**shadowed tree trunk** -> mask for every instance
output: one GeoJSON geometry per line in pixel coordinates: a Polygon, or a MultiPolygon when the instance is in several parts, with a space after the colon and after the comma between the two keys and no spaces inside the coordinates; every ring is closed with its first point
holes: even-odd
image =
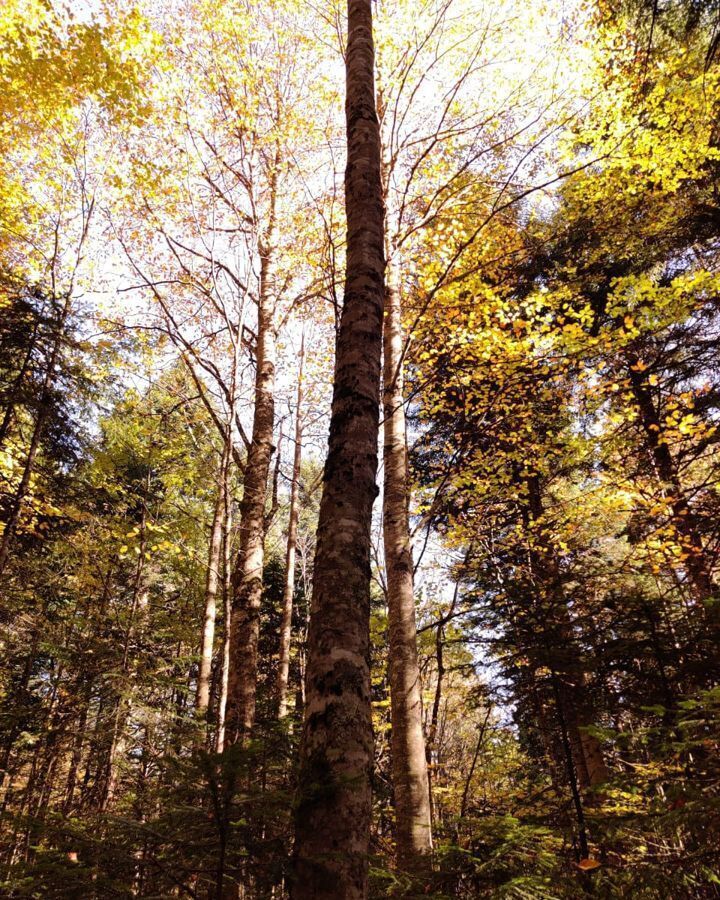
{"type": "Polygon", "coordinates": [[[371,812],[371,772],[373,752],[369,660],[370,569],[370,533],[373,502],[377,494],[376,484],[382,318],[384,298],[384,213],[382,195],[380,139],[375,103],[371,0],[348,0],[348,35],[346,55],[346,92],[347,162],[345,181],[347,224],[347,262],[344,301],[337,342],[329,442],[320,512],[308,644],[305,721],[301,752],[292,897],[296,900],[358,900],[367,896],[368,858],[371,812]]]}
{"type": "Polygon", "coordinates": [[[586,675],[581,666],[582,653],[575,637],[562,577],[552,540],[547,533],[544,520],[545,510],[540,479],[536,474],[526,477],[528,503],[524,513],[526,531],[531,542],[530,558],[536,596],[541,599],[547,640],[546,655],[539,662],[553,671],[552,689],[558,705],[557,714],[562,720],[562,742],[567,741],[572,753],[573,771],[569,773],[570,781],[576,778],[579,789],[597,788],[607,780],[607,772],[600,743],[587,729],[597,722],[586,685],[586,675]]]}
{"type": "Polygon", "coordinates": [[[432,708],[429,721],[427,725],[427,739],[425,745],[425,753],[428,776],[428,799],[432,825],[434,812],[433,799],[434,755],[437,749],[437,740],[439,716],[445,671],[443,650],[444,646],[443,628],[442,624],[438,624],[436,632],[435,650],[436,666],[436,680],[432,708]]]}
{"type": "Polygon", "coordinates": [[[684,551],[684,568],[689,588],[694,600],[702,606],[715,633],[720,627],[720,605],[717,601],[717,588],[704,546],[696,513],[691,507],[680,482],[676,462],[666,441],[661,438],[663,426],[654,401],[646,373],[640,369],[638,357],[631,353],[628,358],[627,373],[638,410],[646,442],[663,494],[669,499],[672,522],[684,551]]]}
{"type": "Polygon", "coordinates": [[[233,576],[233,603],[230,634],[231,641],[229,678],[225,726],[225,742],[233,743],[249,734],[255,719],[260,611],[263,581],[266,491],[273,446],[276,339],[275,328],[276,278],[275,274],[276,210],[279,154],[276,154],[269,185],[270,195],[267,227],[260,243],[261,268],[258,301],[258,319],[256,357],[255,401],[252,437],[244,473],[243,497],[240,506],[239,549],[233,576]]]}
{"type": "Polygon", "coordinates": [[[80,709],[72,744],[72,748],[66,781],[65,794],[62,808],[63,814],[67,816],[72,809],[77,780],[77,776],[82,759],[82,752],[86,734],[86,730],[93,685],[93,677],[89,676],[85,680],[80,703],[80,709]]]}
{"type": "Polygon", "coordinates": [[[401,303],[398,264],[389,247],[385,297],[384,342],[384,472],[383,527],[389,621],[392,771],[395,801],[397,860],[402,869],[418,872],[428,869],[432,844],[429,788],[422,720],[421,686],[418,659],[413,577],[413,563],[409,529],[409,499],[405,417],[403,391],[403,340],[401,322],[401,303]]]}
{"type": "Polygon", "coordinates": [[[277,684],[278,718],[284,718],[287,713],[287,697],[290,659],[293,601],[295,586],[295,563],[298,525],[300,509],[299,502],[299,492],[302,452],[303,429],[302,424],[304,338],[303,332],[299,357],[298,378],[296,405],[295,439],[286,556],[286,570],[283,597],[283,605],[280,635],[280,645],[277,684]]]}
{"type": "Polygon", "coordinates": [[[26,380],[38,342],[39,317],[34,317],[32,332],[28,340],[26,351],[11,386],[6,392],[7,399],[3,416],[0,426],[0,449],[4,446],[14,418],[18,395],[22,392],[23,386],[26,380]]]}
{"type": "Polygon", "coordinates": [[[56,326],[56,332],[40,394],[38,409],[28,449],[21,479],[11,501],[7,518],[0,542],[0,576],[4,573],[12,545],[22,514],[23,507],[31,482],[37,458],[50,410],[51,396],[63,341],[65,337],[65,330],[70,314],[72,300],[69,293],[65,299],[56,326]]]}

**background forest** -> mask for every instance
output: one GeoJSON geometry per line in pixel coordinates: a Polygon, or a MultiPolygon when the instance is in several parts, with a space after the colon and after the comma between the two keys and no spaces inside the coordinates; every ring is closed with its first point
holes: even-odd
{"type": "MultiPolygon", "coordinates": [[[[479,898],[720,898],[720,2],[698,0],[350,0],[351,16],[374,17],[378,183],[384,209],[376,250],[385,261],[378,487],[369,542],[371,589],[311,631],[317,611],[355,583],[347,565],[354,543],[315,563],[319,511],[347,457],[326,456],[332,394],[334,438],[347,365],[381,360],[342,332],[357,228],[369,216],[352,195],[353,39],[341,0],[87,0],[3,0],[0,20],[0,895],[11,898],[479,898]],[[312,754],[319,693],[346,690],[361,711],[320,726],[372,756],[368,785],[349,776],[325,777],[312,754]],[[356,641],[370,664],[368,690],[355,684],[352,653],[323,645],[323,635],[354,627],[356,613],[365,623],[356,641]],[[302,867],[312,841],[326,848],[333,878],[312,889],[302,867]],[[325,651],[345,665],[345,689],[317,675],[325,651]],[[364,822],[370,843],[348,862],[341,842],[364,822]],[[362,697],[372,709],[372,744],[362,732],[362,697]]],[[[375,436],[359,434],[345,449],[364,466],[374,459],[375,436]]],[[[346,475],[337,502],[353,504],[358,479],[346,475]]]]}

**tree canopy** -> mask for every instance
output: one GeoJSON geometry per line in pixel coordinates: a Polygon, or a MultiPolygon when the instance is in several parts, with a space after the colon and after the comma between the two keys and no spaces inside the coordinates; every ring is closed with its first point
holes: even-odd
{"type": "Polygon", "coordinates": [[[317,3],[198,0],[6,0],[0,11],[0,895],[15,898],[381,898],[716,898],[720,891],[720,6],[717,0],[323,0],[317,3]]]}

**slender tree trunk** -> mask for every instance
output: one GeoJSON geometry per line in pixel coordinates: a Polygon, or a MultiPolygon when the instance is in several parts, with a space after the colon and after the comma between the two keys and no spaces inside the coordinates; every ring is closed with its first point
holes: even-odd
{"type": "Polygon", "coordinates": [[[460,808],[459,820],[462,820],[466,814],[471,785],[478,760],[484,741],[487,727],[492,709],[489,705],[482,724],[479,729],[476,745],[472,760],[464,786],[460,808]]]}
{"type": "Polygon", "coordinates": [[[433,814],[433,796],[434,764],[433,755],[437,748],[438,726],[445,671],[444,660],[443,627],[440,623],[436,631],[436,654],[436,679],[434,695],[430,718],[427,729],[427,739],[425,745],[425,753],[428,776],[428,798],[431,817],[433,814]]]}
{"type": "Polygon", "coordinates": [[[559,680],[556,672],[551,672],[551,679],[556,708],[561,739],[561,743],[578,827],[578,855],[580,859],[588,858],[589,852],[585,815],[575,765],[575,760],[567,728],[564,705],[559,687],[559,680]]]}
{"type": "MultiPolygon", "coordinates": [[[[17,685],[12,689],[13,703],[15,710],[15,720],[3,739],[0,760],[0,789],[4,789],[6,778],[10,780],[11,772],[11,759],[15,742],[26,725],[27,712],[22,709],[28,706],[30,699],[29,685],[32,671],[37,655],[40,638],[40,625],[34,625],[30,642],[30,648],[25,658],[22,674],[17,685]]],[[[6,794],[3,794],[3,805],[0,812],[4,811],[6,794]]],[[[43,604],[41,616],[45,615],[46,608],[43,604]]]]}
{"type": "Polygon", "coordinates": [[[28,373],[37,342],[38,324],[37,318],[34,324],[32,335],[25,355],[9,392],[9,397],[0,426],[0,448],[3,447],[11,426],[16,405],[16,396],[21,391],[23,383],[28,373]]]}
{"type": "Polygon", "coordinates": [[[78,773],[82,758],[83,745],[85,740],[87,723],[92,691],[93,676],[86,678],[81,700],[81,707],[72,744],[72,748],[66,781],[65,794],[63,802],[63,814],[68,815],[72,809],[78,773]]]}
{"type": "Polygon", "coordinates": [[[217,495],[211,532],[205,591],[204,617],[196,697],[196,710],[201,715],[206,715],[209,705],[218,589],[220,584],[222,561],[223,529],[226,505],[225,494],[230,453],[230,438],[229,429],[223,449],[218,480],[217,495]]]}
{"type": "Polygon", "coordinates": [[[663,492],[669,499],[673,525],[683,546],[685,556],[684,567],[691,594],[696,602],[701,604],[715,629],[720,628],[720,605],[717,601],[717,589],[700,534],[699,524],[694,511],[689,504],[679,478],[675,461],[668,445],[661,437],[662,424],[645,374],[639,370],[637,357],[632,355],[628,357],[628,376],[639,412],[645,438],[663,492]]]}
{"type": "Polygon", "coordinates": [[[8,517],[0,542],[0,577],[3,574],[8,560],[10,549],[20,521],[23,506],[34,470],[36,460],[49,411],[51,392],[65,329],[71,306],[71,299],[69,295],[63,305],[57,324],[57,331],[40,394],[39,406],[21,479],[11,503],[8,517]]]}
{"type": "Polygon", "coordinates": [[[384,225],[379,127],[375,106],[372,0],[348,0],[348,35],[346,55],[347,164],[345,182],[347,225],[347,261],[344,303],[338,333],[329,441],[320,511],[308,645],[305,717],[296,819],[295,868],[292,895],[295,900],[358,900],[367,896],[368,856],[371,816],[371,772],[373,756],[369,659],[370,577],[370,534],[373,502],[376,496],[381,341],[384,297],[384,225]]]}
{"type": "Polygon", "coordinates": [[[554,705],[554,698],[551,702],[540,689],[533,672],[530,677],[526,679],[527,689],[531,697],[534,716],[534,721],[544,754],[552,785],[558,796],[563,794],[565,787],[565,782],[561,775],[566,769],[564,760],[558,758],[555,745],[552,725],[548,719],[547,708],[550,704],[554,705]]]}
{"type": "Polygon", "coordinates": [[[276,210],[280,158],[277,152],[270,178],[270,204],[267,228],[260,243],[261,266],[258,305],[258,319],[256,361],[255,402],[252,437],[244,473],[244,490],[240,509],[239,550],[233,577],[233,604],[230,633],[231,645],[226,721],[226,740],[233,743],[246,737],[252,729],[255,718],[259,628],[263,581],[266,495],[269,470],[273,449],[275,360],[276,353],[274,312],[276,300],[275,268],[276,210]]]}
{"type": "Polygon", "coordinates": [[[229,482],[225,492],[225,501],[226,505],[225,514],[223,540],[223,594],[224,626],[222,664],[220,683],[220,692],[218,700],[217,725],[215,747],[216,753],[222,753],[225,745],[225,728],[230,666],[232,603],[232,586],[231,582],[232,564],[232,501],[229,482]]]}
{"type": "Polygon", "coordinates": [[[545,636],[552,635],[538,662],[554,671],[553,692],[563,707],[557,713],[562,717],[563,741],[567,741],[572,750],[574,769],[572,775],[581,789],[595,788],[607,780],[607,772],[599,741],[585,729],[595,724],[586,687],[586,673],[578,668],[581,651],[573,634],[573,627],[564,591],[563,582],[554,548],[543,521],[544,506],[540,481],[536,474],[527,478],[528,505],[525,514],[525,523],[529,533],[533,530],[531,557],[536,583],[533,590],[542,600],[541,611],[545,636]]]}
{"type": "Polygon", "coordinates": [[[295,565],[298,525],[300,509],[299,494],[302,454],[303,431],[302,426],[304,335],[303,331],[299,358],[298,379],[296,403],[295,438],[286,556],[286,568],[283,599],[277,684],[278,718],[283,719],[287,713],[287,700],[290,659],[292,615],[295,586],[295,565]]]}
{"type": "Polygon", "coordinates": [[[150,472],[146,479],[139,533],[139,551],[133,585],[133,596],[129,622],[125,635],[121,665],[121,680],[113,714],[111,738],[103,775],[99,804],[100,811],[105,812],[111,804],[116,792],[118,780],[118,761],[123,755],[126,744],[126,725],[132,716],[137,685],[132,672],[133,668],[130,653],[130,647],[133,636],[143,631],[146,624],[149,599],[145,575],[145,562],[147,542],[147,505],[150,487],[150,472]],[[124,689],[128,693],[123,696],[124,689]]]}
{"type": "Polygon", "coordinates": [[[386,276],[384,332],[384,456],[383,530],[389,622],[392,771],[395,803],[397,860],[400,867],[408,871],[428,870],[432,843],[429,788],[422,723],[422,707],[415,610],[412,553],[409,530],[409,493],[403,385],[403,339],[401,321],[401,303],[398,264],[390,248],[386,276]]]}

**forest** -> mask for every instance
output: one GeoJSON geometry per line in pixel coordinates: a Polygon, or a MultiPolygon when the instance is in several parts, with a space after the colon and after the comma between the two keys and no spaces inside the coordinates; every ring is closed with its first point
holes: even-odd
{"type": "Polygon", "coordinates": [[[1,0],[0,5],[0,897],[69,900],[368,900],[372,898],[720,900],[720,0],[1,0]]]}

